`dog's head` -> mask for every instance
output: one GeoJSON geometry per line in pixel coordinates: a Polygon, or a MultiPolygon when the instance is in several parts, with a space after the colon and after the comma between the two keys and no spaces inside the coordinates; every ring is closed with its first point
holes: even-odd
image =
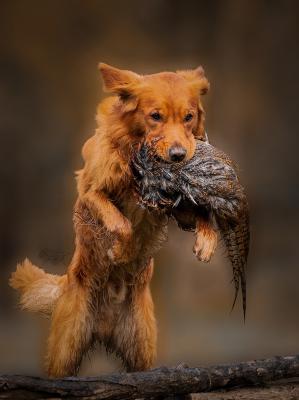
{"type": "Polygon", "coordinates": [[[130,71],[117,69],[102,62],[99,67],[103,78],[105,90],[119,96],[119,103],[121,111],[121,117],[128,126],[129,132],[135,141],[144,140],[149,144],[155,143],[157,154],[166,161],[177,162],[190,159],[193,155],[195,150],[195,138],[204,140],[205,135],[204,124],[204,111],[199,97],[209,90],[209,84],[202,67],[191,70],[172,72],[165,72],[142,76],[130,71]]]}

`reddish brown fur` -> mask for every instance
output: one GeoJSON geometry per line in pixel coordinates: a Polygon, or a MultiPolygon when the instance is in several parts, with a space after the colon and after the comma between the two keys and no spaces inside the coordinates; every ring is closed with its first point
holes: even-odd
{"type": "MultiPolygon", "coordinates": [[[[74,211],[74,224],[76,236],[76,249],[66,275],[59,277],[47,274],[26,260],[12,276],[10,284],[22,293],[21,303],[24,309],[52,314],[51,330],[48,342],[47,363],[49,376],[61,376],[74,375],[78,370],[82,357],[96,339],[120,356],[127,370],[142,370],[152,367],[156,351],[156,326],[149,284],[153,273],[153,256],[166,237],[166,219],[142,209],[137,205],[133,191],[129,164],[131,148],[143,140],[156,141],[157,151],[162,158],[169,160],[169,150],[173,145],[186,148],[186,159],[192,157],[195,147],[195,137],[204,139],[204,114],[199,95],[205,93],[209,86],[201,67],[191,71],[171,72],[142,76],[129,71],[123,71],[101,63],[100,68],[106,90],[115,94],[100,103],[97,116],[98,126],[95,134],[83,146],[82,154],[85,162],[84,168],[77,173],[78,189],[78,198],[74,211]],[[155,121],[151,115],[159,111],[162,120],[155,121]],[[183,120],[188,113],[194,117],[189,121],[183,120]]],[[[211,257],[215,246],[215,236],[210,226],[198,221],[196,255],[206,261],[211,257]]]]}

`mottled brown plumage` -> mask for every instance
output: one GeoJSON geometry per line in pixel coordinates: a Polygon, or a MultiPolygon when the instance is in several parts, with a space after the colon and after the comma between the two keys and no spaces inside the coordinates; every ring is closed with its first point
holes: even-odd
{"type": "Polygon", "coordinates": [[[240,283],[242,291],[244,319],[246,310],[246,286],[245,269],[247,261],[249,245],[249,219],[248,204],[243,186],[240,184],[235,165],[225,153],[202,141],[197,141],[196,151],[192,159],[186,162],[174,163],[168,163],[156,156],[154,144],[150,146],[143,144],[134,154],[132,162],[132,169],[140,204],[150,209],[160,210],[174,218],[183,230],[195,230],[197,217],[201,216],[215,220],[225,244],[233,270],[233,277],[235,288],[234,306],[238,294],[240,283]]]}

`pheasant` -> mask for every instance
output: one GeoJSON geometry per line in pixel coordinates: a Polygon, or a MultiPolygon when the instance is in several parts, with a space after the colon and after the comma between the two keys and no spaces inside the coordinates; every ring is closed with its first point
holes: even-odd
{"type": "Polygon", "coordinates": [[[137,149],[133,151],[131,166],[134,178],[134,184],[139,203],[150,210],[157,210],[175,219],[181,229],[195,232],[197,217],[204,216],[215,222],[223,240],[233,269],[233,278],[235,289],[235,294],[232,308],[234,307],[238,294],[240,286],[242,291],[243,313],[245,320],[246,308],[246,280],[245,271],[248,255],[250,238],[249,223],[249,209],[245,191],[239,180],[236,165],[227,155],[210,144],[197,140],[194,156],[189,160],[176,163],[170,163],[159,158],[155,152],[155,144],[144,143],[137,149]]]}

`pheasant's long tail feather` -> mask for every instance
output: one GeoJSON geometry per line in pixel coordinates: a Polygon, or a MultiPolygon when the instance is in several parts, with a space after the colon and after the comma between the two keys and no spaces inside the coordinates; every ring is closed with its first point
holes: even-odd
{"type": "Polygon", "coordinates": [[[241,284],[244,321],[246,314],[246,267],[248,255],[250,238],[249,223],[249,217],[248,208],[246,204],[244,212],[237,223],[231,223],[222,219],[218,218],[217,223],[224,241],[233,270],[233,278],[235,289],[235,294],[232,309],[234,308],[240,287],[241,284]]]}
{"type": "Polygon", "coordinates": [[[40,268],[34,265],[26,258],[22,263],[18,264],[16,271],[12,274],[9,282],[10,286],[21,292],[20,305],[22,309],[33,312],[38,312],[43,314],[50,315],[58,299],[62,293],[66,283],[67,279],[66,275],[61,276],[49,274],[40,268]]]}
{"type": "Polygon", "coordinates": [[[241,286],[242,294],[243,312],[244,321],[245,323],[246,313],[246,300],[247,296],[246,291],[246,278],[245,271],[245,267],[244,265],[242,269],[241,267],[240,276],[241,286]]]}

